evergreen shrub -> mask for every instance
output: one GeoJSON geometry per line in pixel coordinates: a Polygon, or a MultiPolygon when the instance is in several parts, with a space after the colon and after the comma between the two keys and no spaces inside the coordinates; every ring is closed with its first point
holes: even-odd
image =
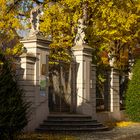
{"type": "Polygon", "coordinates": [[[126,94],[126,113],[127,113],[129,118],[134,121],[140,121],[140,59],[138,59],[135,64],[132,71],[132,78],[129,82],[128,87],[126,94]]]}
{"type": "Polygon", "coordinates": [[[15,139],[14,136],[15,135],[23,129],[27,124],[27,110],[29,105],[23,100],[24,96],[23,92],[19,87],[17,83],[16,78],[14,74],[11,70],[12,68],[11,64],[9,62],[1,52],[0,53],[0,59],[1,63],[0,72],[0,139],[5,140],[11,140],[15,139]]]}

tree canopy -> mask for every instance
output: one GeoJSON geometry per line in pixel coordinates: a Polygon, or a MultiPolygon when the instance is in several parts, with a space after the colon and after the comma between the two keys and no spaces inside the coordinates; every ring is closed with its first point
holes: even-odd
{"type": "Polygon", "coordinates": [[[21,53],[21,49],[22,45],[19,40],[20,38],[19,31],[25,29],[27,24],[23,23],[28,19],[29,15],[29,12],[30,10],[33,6],[33,0],[26,0],[28,1],[20,0],[0,0],[0,6],[1,4],[0,13],[0,48],[3,52],[4,53],[8,56],[20,55],[18,54],[21,53]]]}
{"type": "Polygon", "coordinates": [[[95,49],[96,56],[94,54],[93,60],[98,64],[102,63],[107,64],[109,63],[109,57],[106,57],[109,54],[115,57],[116,63],[114,66],[123,70],[128,62],[129,54],[132,53],[136,46],[139,42],[139,22],[140,4],[139,0],[117,0],[119,1],[111,0],[101,0],[103,1],[95,0],[41,0],[26,0],[28,1],[20,0],[0,0],[1,7],[0,14],[0,45],[3,50],[8,54],[18,54],[20,51],[22,46],[19,42],[19,35],[17,32],[23,29],[25,30],[30,27],[26,28],[29,18],[29,14],[30,10],[38,4],[42,4],[44,14],[41,19],[40,28],[41,32],[47,37],[51,37],[52,42],[50,46],[52,51],[51,52],[51,59],[54,60],[70,61],[71,48],[76,44],[76,39],[78,35],[78,30],[80,22],[80,19],[82,19],[83,31],[85,35],[84,39],[87,44],[95,49]],[[101,59],[97,56],[102,56],[101,59]],[[106,53],[107,55],[101,55],[106,53]]]}
{"type": "MultiPolygon", "coordinates": [[[[45,36],[51,36],[52,40],[51,48],[54,50],[61,50],[65,51],[74,46],[75,44],[75,40],[77,33],[79,23],[79,19],[83,19],[84,28],[85,36],[85,42],[90,46],[95,48],[99,54],[104,51],[108,54],[114,55],[116,58],[117,65],[114,66],[122,68],[128,60],[128,54],[130,51],[132,52],[138,42],[139,38],[139,5],[140,5],[139,1],[127,0],[121,1],[123,0],[114,1],[116,0],[104,0],[100,1],[96,0],[59,0],[55,1],[49,0],[45,0],[44,13],[42,19],[43,21],[40,26],[41,31],[43,32],[45,36]]],[[[94,58],[95,59],[98,57],[94,58]]]]}

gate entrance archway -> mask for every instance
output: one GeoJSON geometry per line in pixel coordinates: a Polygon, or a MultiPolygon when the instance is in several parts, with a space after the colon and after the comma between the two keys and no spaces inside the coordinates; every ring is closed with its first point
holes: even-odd
{"type": "Polygon", "coordinates": [[[72,63],[68,63],[60,62],[60,60],[58,65],[56,65],[50,66],[49,77],[49,108],[50,112],[72,112],[70,113],[75,112],[73,111],[77,109],[74,106],[74,102],[76,102],[76,98],[74,98],[73,94],[75,94],[75,92],[73,92],[73,81],[74,83],[73,75],[75,72],[73,71],[74,65],[72,63]]]}

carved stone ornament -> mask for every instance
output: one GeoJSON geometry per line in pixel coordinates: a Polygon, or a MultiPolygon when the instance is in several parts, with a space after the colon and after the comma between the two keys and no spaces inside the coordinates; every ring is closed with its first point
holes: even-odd
{"type": "Polygon", "coordinates": [[[30,18],[31,27],[30,34],[35,34],[39,32],[39,23],[41,14],[42,10],[41,12],[41,7],[40,6],[36,6],[32,11],[31,9],[30,18]]]}

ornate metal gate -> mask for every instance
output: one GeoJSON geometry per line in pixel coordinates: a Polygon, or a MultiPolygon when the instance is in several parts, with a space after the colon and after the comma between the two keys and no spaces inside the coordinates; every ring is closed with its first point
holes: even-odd
{"type": "Polygon", "coordinates": [[[53,66],[54,67],[50,68],[49,79],[49,106],[50,112],[74,112],[75,109],[74,108],[75,101],[73,100],[76,100],[73,95],[75,93],[74,88],[74,73],[75,75],[74,69],[75,71],[74,64],[72,63],[59,63],[59,65],[53,66]]]}

